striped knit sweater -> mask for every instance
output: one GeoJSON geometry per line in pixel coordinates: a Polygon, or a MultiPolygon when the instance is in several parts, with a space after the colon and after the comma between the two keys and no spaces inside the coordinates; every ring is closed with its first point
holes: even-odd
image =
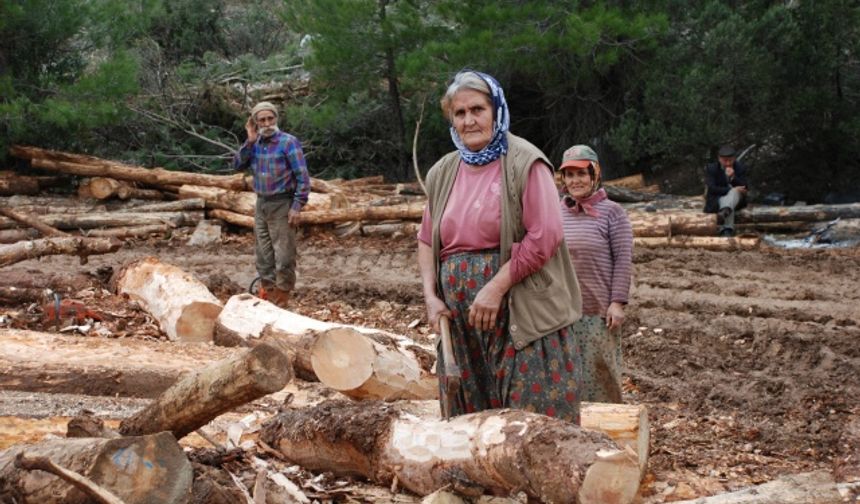
{"type": "Polygon", "coordinates": [[[582,212],[574,213],[564,202],[560,202],[562,216],[564,235],[581,289],[584,315],[596,315],[604,317],[611,302],[627,303],[631,283],[633,238],[631,224],[625,210],[618,204],[605,198],[594,205],[599,217],[592,217],[582,212]]]}

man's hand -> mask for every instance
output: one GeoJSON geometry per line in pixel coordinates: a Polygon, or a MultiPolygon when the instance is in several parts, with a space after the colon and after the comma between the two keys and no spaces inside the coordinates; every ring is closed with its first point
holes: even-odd
{"type": "Polygon", "coordinates": [[[616,302],[612,302],[608,308],[606,314],[606,325],[610,331],[620,328],[625,318],[623,304],[616,302]]]}
{"type": "Polygon", "coordinates": [[[725,173],[728,179],[731,180],[734,176],[735,172],[733,166],[726,166],[725,169],[725,173]]]}
{"type": "Polygon", "coordinates": [[[300,223],[300,212],[294,209],[290,209],[288,213],[288,224],[293,227],[297,227],[300,223]]]}
{"type": "Polygon", "coordinates": [[[248,142],[248,143],[252,144],[256,142],[258,135],[257,129],[253,117],[249,117],[246,122],[245,126],[248,142]]]}
{"type": "Polygon", "coordinates": [[[736,189],[740,192],[744,194],[746,194],[748,190],[746,186],[735,186],[734,189],[736,189]]]}

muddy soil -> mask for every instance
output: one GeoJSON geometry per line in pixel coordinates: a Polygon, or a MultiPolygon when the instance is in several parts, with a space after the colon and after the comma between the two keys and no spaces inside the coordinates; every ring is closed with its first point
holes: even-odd
{"type": "MultiPolygon", "coordinates": [[[[820,469],[832,470],[840,481],[860,481],[860,289],[860,257],[825,251],[714,252],[676,249],[636,250],[634,288],[624,328],[625,401],[648,405],[652,440],[649,472],[641,493],[641,502],[665,502],[730,490],[774,479],[780,475],[820,469]]],[[[425,341],[429,339],[416,263],[414,238],[341,238],[320,234],[304,237],[300,246],[299,275],[293,310],[315,318],[383,328],[425,341]]],[[[84,288],[102,295],[90,297],[93,305],[121,303],[104,291],[110,271],[127,261],[153,254],[195,274],[222,299],[246,290],[256,276],[250,235],[228,234],[221,245],[202,248],[187,247],[180,233],[169,240],[135,241],[116,254],[91,257],[88,264],[80,265],[76,258],[57,256],[19,263],[3,269],[0,286],[24,282],[66,291],[70,297],[84,288]]],[[[37,303],[0,306],[0,314],[16,313],[18,324],[42,331],[37,303]]]]}

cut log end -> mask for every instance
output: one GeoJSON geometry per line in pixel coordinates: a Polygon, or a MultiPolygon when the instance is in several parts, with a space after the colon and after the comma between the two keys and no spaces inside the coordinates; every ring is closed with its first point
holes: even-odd
{"type": "Polygon", "coordinates": [[[345,328],[335,328],[319,335],[312,351],[311,360],[313,368],[317,376],[321,381],[335,390],[344,391],[353,390],[363,385],[372,375],[376,354],[372,344],[352,330],[345,328]]]}
{"type": "Polygon", "coordinates": [[[638,458],[629,447],[626,451],[616,450],[605,450],[597,453],[597,459],[588,469],[579,491],[578,500],[579,504],[609,504],[628,503],[632,502],[637,492],[641,473],[639,467],[638,458]]]}
{"type": "Polygon", "coordinates": [[[213,336],[215,321],[222,309],[221,305],[205,302],[194,302],[184,308],[182,314],[176,322],[176,327],[177,339],[184,342],[208,342],[213,340],[213,336]]]}

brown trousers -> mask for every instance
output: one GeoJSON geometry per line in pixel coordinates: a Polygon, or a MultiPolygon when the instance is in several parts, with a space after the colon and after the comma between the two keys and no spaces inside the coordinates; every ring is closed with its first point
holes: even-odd
{"type": "Polygon", "coordinates": [[[255,239],[256,269],[263,282],[272,284],[279,289],[289,292],[294,288],[296,281],[296,236],[295,229],[288,224],[288,215],[292,202],[292,197],[285,194],[272,196],[258,196],[255,211],[255,239]]]}

